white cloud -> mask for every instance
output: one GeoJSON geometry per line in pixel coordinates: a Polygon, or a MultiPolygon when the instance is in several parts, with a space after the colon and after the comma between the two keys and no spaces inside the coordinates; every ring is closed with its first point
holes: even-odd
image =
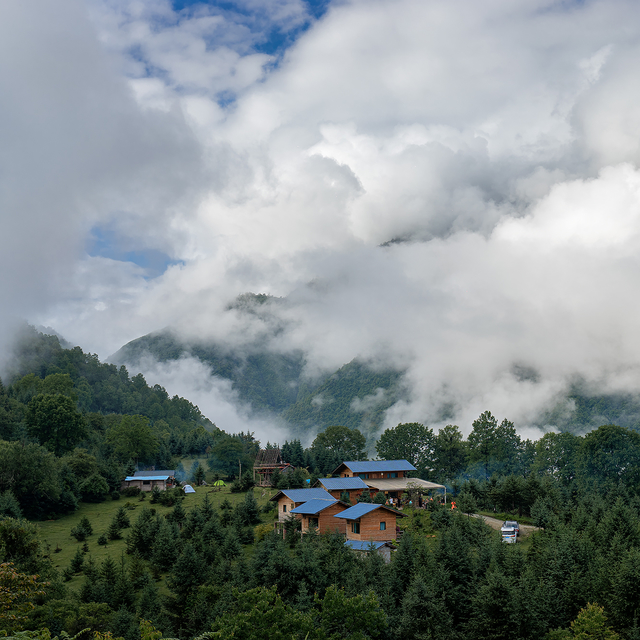
{"type": "Polygon", "coordinates": [[[139,335],[171,324],[190,336],[209,336],[233,344],[262,339],[272,349],[303,348],[311,370],[335,368],[357,356],[406,368],[409,400],[390,409],[387,421],[433,420],[446,403],[464,428],[485,408],[526,427],[539,409],[559,397],[576,371],[606,389],[638,389],[637,289],[640,112],[636,79],[640,8],[629,0],[574,3],[488,1],[356,0],[335,3],[278,59],[259,50],[269,33],[292,34],[310,21],[304,3],[244,1],[236,11],[203,7],[178,13],[162,0],[93,0],[59,5],[10,2],[0,29],[3,148],[0,152],[0,205],[7,234],[0,235],[0,266],[19,275],[0,284],[0,291],[16,310],[105,356],[139,335]],[[180,263],[151,281],[136,266],[81,255],[84,236],[95,224],[110,224],[134,247],[158,249],[180,263]],[[247,290],[287,297],[265,317],[246,318],[225,310],[228,302],[247,290]],[[522,380],[510,373],[515,362],[537,370],[539,381],[522,380]],[[275,325],[284,330],[270,340],[275,325]]]}

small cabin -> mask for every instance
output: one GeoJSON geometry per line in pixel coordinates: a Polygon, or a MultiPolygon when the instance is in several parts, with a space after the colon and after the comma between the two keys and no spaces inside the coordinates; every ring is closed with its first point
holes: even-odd
{"type": "Polygon", "coordinates": [[[336,520],[333,516],[349,508],[350,506],[338,500],[313,499],[291,510],[291,513],[301,517],[301,529],[302,533],[307,533],[310,526],[314,526],[320,534],[331,532],[338,533],[345,535],[346,531],[346,521],[342,520],[336,520]]]}
{"type": "Polygon", "coordinates": [[[123,481],[121,485],[121,490],[132,487],[136,487],[145,492],[151,492],[155,486],[162,491],[172,488],[176,486],[175,474],[175,470],[151,470],[147,471],[136,471],[133,476],[127,476],[123,481]]]}
{"type": "Polygon", "coordinates": [[[289,489],[278,491],[270,500],[278,503],[278,520],[282,522],[286,520],[293,509],[308,501],[316,499],[323,500],[335,500],[328,492],[321,488],[310,488],[306,489],[289,489]]]}
{"type": "Polygon", "coordinates": [[[347,540],[367,541],[390,541],[396,538],[396,518],[401,517],[406,517],[406,515],[387,506],[373,503],[359,503],[354,506],[335,515],[334,518],[346,520],[346,534],[347,540]]]}
{"type": "Polygon", "coordinates": [[[320,478],[316,483],[320,485],[336,499],[341,499],[343,493],[348,492],[350,503],[355,504],[363,491],[369,488],[367,484],[359,477],[343,478],[320,478]]]}

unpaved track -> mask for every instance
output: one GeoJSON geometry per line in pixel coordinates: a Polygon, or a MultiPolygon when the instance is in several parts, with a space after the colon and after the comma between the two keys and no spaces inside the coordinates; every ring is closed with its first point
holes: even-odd
{"type": "MultiPolygon", "coordinates": [[[[494,529],[499,531],[502,527],[503,521],[491,517],[473,514],[474,517],[481,518],[483,521],[494,529]]],[[[539,529],[532,525],[528,525],[520,524],[520,537],[526,537],[533,531],[539,529]]]]}

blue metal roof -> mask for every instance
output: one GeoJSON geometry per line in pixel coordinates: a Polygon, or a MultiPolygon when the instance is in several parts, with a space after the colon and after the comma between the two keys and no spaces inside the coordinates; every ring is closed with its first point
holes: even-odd
{"type": "Polygon", "coordinates": [[[166,477],[175,476],[175,470],[158,469],[158,470],[135,471],[134,477],[144,477],[145,479],[151,476],[161,476],[166,477]]]}
{"type": "Polygon", "coordinates": [[[281,494],[283,494],[294,502],[306,502],[313,499],[330,500],[334,500],[333,496],[323,489],[321,488],[308,488],[306,489],[287,489],[279,491],[271,500],[275,500],[281,494]]]}
{"type": "Polygon", "coordinates": [[[342,463],[355,473],[378,472],[407,471],[414,471],[417,469],[413,465],[406,460],[376,460],[372,461],[346,461],[342,463]]]}
{"type": "Polygon", "coordinates": [[[387,542],[382,541],[350,540],[345,541],[345,546],[360,551],[368,551],[372,544],[374,549],[378,549],[387,544],[387,542]]]}
{"type": "Polygon", "coordinates": [[[359,518],[383,506],[379,504],[373,503],[358,503],[352,507],[338,514],[334,515],[334,517],[345,518],[345,519],[354,520],[359,518]]]}
{"type": "Polygon", "coordinates": [[[291,510],[290,513],[301,514],[314,515],[335,504],[340,501],[334,499],[330,500],[320,499],[313,499],[291,510]]]}
{"type": "Polygon", "coordinates": [[[127,476],[124,481],[141,481],[162,480],[166,480],[172,476],[162,475],[157,476],[127,476]]]}
{"type": "Polygon", "coordinates": [[[368,487],[360,477],[352,477],[350,478],[320,478],[319,481],[327,491],[336,490],[363,489],[368,489],[368,487]]]}

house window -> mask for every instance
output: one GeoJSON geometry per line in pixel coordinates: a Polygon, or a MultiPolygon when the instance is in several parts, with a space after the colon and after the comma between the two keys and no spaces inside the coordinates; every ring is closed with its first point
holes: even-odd
{"type": "Polygon", "coordinates": [[[391,474],[390,472],[390,477],[393,478],[397,478],[398,476],[397,472],[392,472],[391,474]]]}
{"type": "Polygon", "coordinates": [[[353,521],[351,527],[352,533],[359,534],[360,532],[360,522],[358,521],[353,521]]]}
{"type": "Polygon", "coordinates": [[[150,481],[148,480],[143,480],[143,485],[150,485],[150,481]]]}
{"type": "Polygon", "coordinates": [[[382,521],[380,523],[380,530],[382,531],[386,530],[386,522],[382,521]]]}
{"type": "Polygon", "coordinates": [[[283,504],[283,512],[286,512],[287,511],[287,507],[286,504],[283,504]]]}
{"type": "Polygon", "coordinates": [[[309,521],[309,526],[312,526],[318,528],[318,518],[311,518],[310,516],[309,521]]]}

